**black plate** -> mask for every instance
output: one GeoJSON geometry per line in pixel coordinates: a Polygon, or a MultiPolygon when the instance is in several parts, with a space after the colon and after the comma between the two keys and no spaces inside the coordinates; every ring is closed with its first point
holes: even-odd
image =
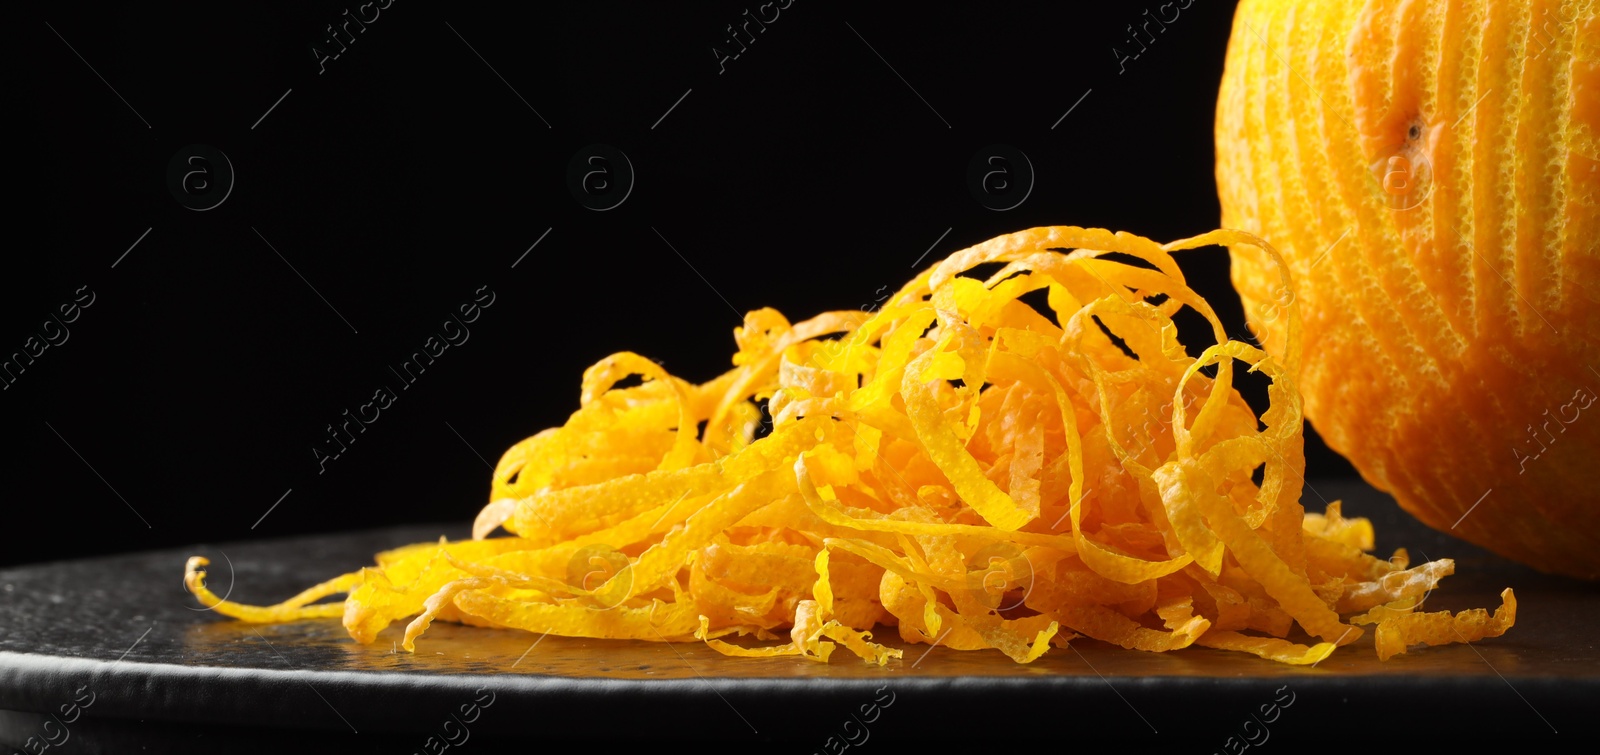
{"type": "Polygon", "coordinates": [[[793,658],[732,660],[698,644],[585,640],[437,623],[411,655],[396,650],[401,627],[392,627],[370,647],[353,643],[334,619],[262,627],[233,622],[197,607],[180,582],[189,555],[210,556],[212,589],[246,602],[272,602],[324,578],[370,563],[371,554],[394,545],[465,535],[465,526],[416,527],[153,552],[0,571],[0,726],[0,741],[29,753],[50,742],[70,751],[119,751],[135,741],[162,751],[276,751],[330,746],[431,752],[517,737],[587,741],[706,739],[786,743],[783,748],[828,752],[898,738],[1006,743],[1116,738],[1156,750],[1181,745],[1222,752],[1283,740],[1321,741],[1335,730],[1353,744],[1358,731],[1431,741],[1501,736],[1569,742],[1593,723],[1600,696],[1600,653],[1593,638],[1600,619],[1598,586],[1539,574],[1427,530],[1401,514],[1384,495],[1349,482],[1308,489],[1309,508],[1320,509],[1319,497],[1344,497],[1347,513],[1373,517],[1385,550],[1405,543],[1414,557],[1456,557],[1459,568],[1428,599],[1434,609],[1493,608],[1506,585],[1518,591],[1519,621],[1508,635],[1471,644],[1418,649],[1380,664],[1367,637],[1309,669],[1198,647],[1168,654],[1143,654],[1084,639],[1023,666],[995,652],[904,646],[905,658],[880,669],[844,656],[826,665],[793,658]]]}

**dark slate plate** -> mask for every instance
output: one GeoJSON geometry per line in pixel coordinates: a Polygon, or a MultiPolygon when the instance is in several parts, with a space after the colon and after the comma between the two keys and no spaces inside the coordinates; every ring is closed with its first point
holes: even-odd
{"type": "Polygon", "coordinates": [[[595,641],[436,623],[412,656],[396,650],[401,628],[393,627],[372,646],[354,644],[334,619],[267,626],[243,625],[197,608],[180,581],[188,555],[212,558],[212,588],[244,602],[273,602],[332,575],[370,563],[371,554],[395,545],[465,535],[464,525],[413,527],[143,553],[0,570],[0,742],[25,752],[70,751],[256,752],[340,748],[428,752],[528,738],[598,744],[643,740],[712,740],[778,743],[777,750],[835,752],[904,737],[997,747],[1035,740],[1061,748],[1084,740],[1118,738],[1143,749],[1233,752],[1278,741],[1356,743],[1358,731],[1431,742],[1508,737],[1525,744],[1574,742],[1594,731],[1600,703],[1600,586],[1544,576],[1420,527],[1365,485],[1346,483],[1307,489],[1308,508],[1320,510],[1320,498],[1345,498],[1347,514],[1372,516],[1384,552],[1404,543],[1414,556],[1456,557],[1459,568],[1428,600],[1434,610],[1497,606],[1502,587],[1517,589],[1520,621],[1507,636],[1468,645],[1423,648],[1380,664],[1367,637],[1312,668],[1296,668],[1205,648],[1149,655],[1082,639],[1024,667],[999,654],[904,645],[905,659],[880,669],[847,658],[825,665],[798,659],[730,659],[696,643],[595,641]]]}

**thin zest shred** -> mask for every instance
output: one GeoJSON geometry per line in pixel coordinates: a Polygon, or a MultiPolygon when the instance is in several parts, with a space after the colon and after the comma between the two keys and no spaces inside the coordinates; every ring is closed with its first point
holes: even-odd
{"type": "Polygon", "coordinates": [[[1374,557],[1372,525],[1331,505],[1324,514],[1305,514],[1299,499],[1303,469],[1301,400],[1293,382],[1300,356],[1298,310],[1287,306],[1286,342],[1267,352],[1228,337],[1212,308],[1188,286],[1171,252],[1211,245],[1248,244],[1264,250],[1291,286],[1282,258],[1264,240],[1226,229],[1162,245],[1135,234],[1052,226],[1009,234],[956,253],[914,278],[875,312],[831,312],[794,324],[772,309],[752,311],[735,333],[734,369],[702,385],[684,381],[635,353],[615,353],[584,373],[580,407],[566,423],[517,443],[502,456],[471,540],[417,544],[379,554],[376,565],[326,581],[278,605],[257,608],[220,599],[205,587],[205,558],[189,559],[184,582],[203,605],[245,622],[281,622],[341,615],[351,636],[364,644],[403,619],[407,652],[435,619],[577,637],[663,641],[698,639],[727,656],[829,658],[837,646],[880,666],[903,652],[872,641],[875,627],[893,627],[903,642],[998,650],[1022,664],[1080,636],[1156,653],[1198,644],[1298,665],[1318,663],[1374,625],[1379,658],[1433,645],[1499,636],[1514,624],[1516,602],[1507,588],[1500,610],[1426,613],[1411,610],[1455,566],[1448,558],[1411,567],[1404,550],[1387,560],[1374,557]],[[1206,318],[1216,343],[1194,359],[1178,341],[1173,316],[1186,306],[1206,318]],[[1269,409],[1258,418],[1232,386],[1239,365],[1270,378],[1269,409]],[[734,634],[787,643],[753,646],[720,639],[734,634]],[[315,602],[342,592],[345,605],[315,602]]]}

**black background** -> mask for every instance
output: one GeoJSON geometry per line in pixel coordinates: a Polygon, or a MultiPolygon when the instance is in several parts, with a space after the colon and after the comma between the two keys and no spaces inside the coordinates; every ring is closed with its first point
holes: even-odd
{"type": "MultiPolygon", "coordinates": [[[[771,305],[797,320],[822,310],[866,307],[938,258],[996,235],[1038,225],[1099,226],[1172,241],[1219,225],[1211,130],[1233,3],[1195,0],[1142,44],[1128,39],[1156,5],[1063,3],[992,7],[924,3],[851,7],[795,0],[733,60],[727,29],[757,5],[572,3],[526,9],[397,0],[321,66],[311,51],[337,52],[324,31],[358,6],[326,2],[71,6],[16,11],[3,36],[13,58],[8,93],[16,197],[0,284],[0,347],[11,354],[83,285],[96,295],[69,332],[0,395],[8,451],[0,459],[7,564],[200,542],[472,517],[487,499],[490,466],[508,445],[562,420],[577,407],[581,371],[610,352],[635,350],[688,379],[705,380],[728,368],[740,312],[771,305]],[[201,143],[226,153],[236,177],[225,203],[202,213],[183,208],[166,186],[167,165],[182,146],[201,143]],[[1004,212],[982,207],[967,189],[968,163],[988,144],[1007,144],[1027,154],[1037,178],[1022,205],[1004,212]],[[626,153],[637,179],[622,205],[603,213],[581,207],[567,188],[569,160],[594,142],[626,153]],[[495,295],[470,332],[403,392],[390,372],[484,285],[495,295]],[[320,467],[313,453],[345,409],[354,412],[382,385],[399,396],[344,454],[320,467]]],[[[1237,336],[1246,335],[1222,248],[1188,253],[1182,263],[1237,336]]],[[[1308,432],[1308,478],[1351,476],[1354,471],[1308,432]]]]}

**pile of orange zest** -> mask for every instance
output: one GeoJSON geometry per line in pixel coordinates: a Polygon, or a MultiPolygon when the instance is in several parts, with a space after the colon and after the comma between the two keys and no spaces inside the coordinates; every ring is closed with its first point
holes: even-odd
{"type": "Polygon", "coordinates": [[[407,652],[435,619],[577,637],[666,641],[698,639],[723,654],[740,657],[798,656],[826,662],[837,647],[882,666],[902,652],[873,641],[873,632],[896,631],[904,642],[998,651],[1023,664],[1079,636],[1157,653],[1195,645],[1247,653],[1290,664],[1316,664],[1376,623],[1378,654],[1500,635],[1514,623],[1514,595],[1497,612],[1416,613],[1411,610],[1455,565],[1447,559],[1410,567],[1406,552],[1375,558],[1371,523],[1342,516],[1337,502],[1321,514],[1305,514],[1299,499],[1304,468],[1301,403],[1293,382],[1300,351],[1298,312],[1286,307],[1287,339],[1273,355],[1228,337],[1211,306],[1189,287],[1171,252],[1210,245],[1254,244],[1276,262],[1287,291],[1292,283],[1275,249],[1247,233],[1221,230],[1163,245],[1132,234],[1050,226],[1009,234],[956,253],[911,280],[876,312],[831,312],[794,324],[770,308],[750,312],[736,334],[734,369],[702,385],[684,381],[635,353],[615,353],[584,373],[580,407],[566,423],[517,443],[502,456],[471,540],[413,545],[379,554],[376,566],[335,578],[276,606],[250,607],[219,599],[204,587],[204,558],[190,559],[185,583],[204,605],[240,620],[269,623],[341,614],[351,637],[365,644],[402,619],[407,652]],[[1232,385],[1240,364],[1271,379],[1268,410],[1258,418],[1232,385]],[[1191,357],[1172,318],[1186,306],[1206,319],[1215,344],[1191,357]],[[347,592],[343,607],[314,601],[347,592]]]}

